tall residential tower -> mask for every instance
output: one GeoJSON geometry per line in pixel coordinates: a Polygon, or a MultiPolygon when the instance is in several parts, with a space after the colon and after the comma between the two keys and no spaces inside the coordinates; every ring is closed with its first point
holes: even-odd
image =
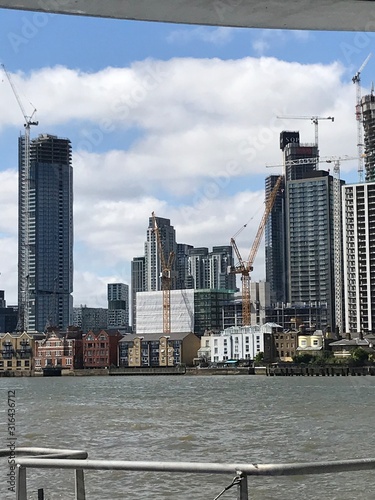
{"type": "Polygon", "coordinates": [[[26,168],[24,150],[25,136],[19,138],[19,270],[18,299],[22,326],[27,331],[44,331],[47,325],[65,328],[72,324],[73,258],[73,174],[71,160],[71,144],[69,140],[46,134],[42,134],[30,142],[30,179],[25,179],[26,168]],[[24,197],[27,189],[28,195],[24,197]]]}

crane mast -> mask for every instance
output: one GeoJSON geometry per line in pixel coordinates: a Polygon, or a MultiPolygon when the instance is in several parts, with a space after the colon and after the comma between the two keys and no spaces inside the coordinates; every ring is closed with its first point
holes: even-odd
{"type": "Polygon", "coordinates": [[[363,182],[363,173],[364,169],[363,164],[363,140],[362,125],[363,121],[361,103],[361,84],[360,75],[364,68],[367,64],[372,54],[370,53],[362,64],[357,72],[352,79],[352,81],[356,87],[356,111],[355,111],[357,123],[357,137],[358,159],[358,174],[359,182],[363,182]]]}
{"type": "Polygon", "coordinates": [[[249,326],[251,321],[251,313],[250,308],[251,304],[250,289],[250,274],[253,270],[253,264],[260,244],[269,215],[273,207],[284,176],[280,175],[277,180],[269,197],[266,201],[265,209],[261,220],[253,243],[247,261],[243,260],[236,243],[235,239],[231,237],[231,244],[238,260],[238,265],[231,268],[231,273],[241,274],[242,288],[242,322],[243,326],[249,326]]]}
{"type": "Polygon", "coordinates": [[[21,161],[22,167],[19,172],[20,178],[20,207],[19,222],[20,226],[19,235],[19,257],[18,268],[20,285],[19,290],[19,318],[17,330],[26,332],[29,328],[29,270],[30,248],[30,225],[29,221],[30,213],[30,127],[33,125],[37,126],[39,122],[32,119],[37,110],[35,108],[31,116],[27,116],[24,108],[12,80],[10,75],[2,63],[3,70],[8,80],[13,92],[24,118],[24,129],[25,131],[23,143],[23,157],[21,161]]]}
{"type": "Polygon", "coordinates": [[[170,334],[171,330],[171,313],[170,302],[171,280],[171,276],[173,263],[175,255],[173,251],[171,251],[168,257],[168,260],[165,259],[163,247],[160,233],[155,214],[156,213],[152,212],[153,225],[153,229],[155,233],[156,237],[157,245],[161,268],[161,287],[163,294],[163,334],[170,334]]]}

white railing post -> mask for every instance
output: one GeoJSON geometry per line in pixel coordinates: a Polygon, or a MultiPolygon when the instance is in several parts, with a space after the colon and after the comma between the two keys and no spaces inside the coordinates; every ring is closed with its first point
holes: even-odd
{"type": "Polygon", "coordinates": [[[75,500],[86,500],[85,491],[84,477],[84,473],[83,469],[75,469],[75,500]]]}
{"type": "Polygon", "coordinates": [[[27,500],[26,474],[26,467],[20,466],[22,465],[17,464],[16,469],[16,500],[27,500]]]}

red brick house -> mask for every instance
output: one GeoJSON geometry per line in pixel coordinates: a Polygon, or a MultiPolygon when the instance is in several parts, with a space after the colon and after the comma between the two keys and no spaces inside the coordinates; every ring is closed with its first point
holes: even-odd
{"type": "Polygon", "coordinates": [[[83,362],[84,368],[108,368],[111,366],[118,366],[118,342],[122,339],[122,334],[117,330],[102,329],[96,332],[90,330],[83,338],[83,362]]]}
{"type": "Polygon", "coordinates": [[[83,368],[83,351],[82,332],[78,329],[73,327],[65,331],[59,331],[49,330],[44,339],[35,340],[35,345],[34,368],[36,372],[41,371],[45,368],[60,368],[64,370],[71,370],[83,368]]]}

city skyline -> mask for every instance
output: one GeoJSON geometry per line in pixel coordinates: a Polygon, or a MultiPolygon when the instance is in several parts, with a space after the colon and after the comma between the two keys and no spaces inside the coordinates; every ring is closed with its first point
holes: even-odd
{"type": "MultiPolygon", "coordinates": [[[[29,115],[36,106],[39,126],[33,129],[34,136],[44,132],[72,139],[75,192],[74,304],[86,303],[95,307],[106,304],[106,284],[112,282],[131,283],[131,259],[143,251],[145,222],[152,212],[172,220],[181,241],[197,246],[226,245],[241,226],[248,224],[238,243],[242,254],[248,253],[261,217],[264,200],[264,178],[272,171],[264,169],[266,164],[280,164],[278,137],[281,130],[300,130],[305,142],[314,142],[314,128],[309,120],[278,120],[277,116],[308,115],[335,116],[335,123],[322,122],[319,127],[320,155],[356,155],[355,89],[351,79],[371,50],[371,37],[352,33],[292,32],[201,27],[106,20],[9,11],[1,13],[3,61],[29,115]]],[[[8,304],[17,303],[16,220],[17,190],[17,138],[23,127],[23,119],[9,84],[3,77],[0,94],[5,111],[0,119],[2,156],[0,175],[1,222],[0,227],[0,288],[5,290],[8,304]]],[[[254,266],[253,280],[265,279],[263,243],[254,266]]],[[[342,164],[342,176],[348,183],[356,180],[357,162],[342,164]]],[[[369,91],[375,62],[372,58],[361,76],[365,94],[369,91]]]]}

